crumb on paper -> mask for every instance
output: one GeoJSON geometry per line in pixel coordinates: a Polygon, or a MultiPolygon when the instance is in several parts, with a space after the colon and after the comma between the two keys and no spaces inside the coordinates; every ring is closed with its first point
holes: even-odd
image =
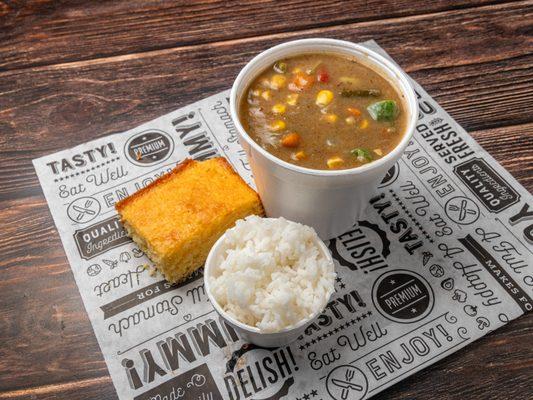
{"type": "Polygon", "coordinates": [[[246,364],[247,360],[247,356],[248,355],[244,354],[240,357],[239,357],[236,363],[236,368],[238,369],[242,369],[246,364]]]}
{"type": "Polygon", "coordinates": [[[149,275],[152,277],[156,276],[158,273],[157,269],[155,266],[147,264],[142,264],[143,268],[148,271],[149,275]]]}

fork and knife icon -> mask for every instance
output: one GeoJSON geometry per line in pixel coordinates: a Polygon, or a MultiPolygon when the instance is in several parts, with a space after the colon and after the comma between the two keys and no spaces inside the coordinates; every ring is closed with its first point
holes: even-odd
{"type": "Polygon", "coordinates": [[[350,392],[350,390],[354,390],[358,392],[362,392],[365,388],[362,386],[351,382],[354,377],[354,371],[350,369],[345,371],[345,380],[338,379],[334,378],[331,381],[334,385],[342,389],[341,396],[342,400],[346,400],[350,392]]]}
{"type": "Polygon", "coordinates": [[[76,223],[84,223],[88,222],[92,220],[98,216],[101,210],[101,206],[97,199],[90,197],[82,197],[75,200],[68,206],[67,210],[67,214],[70,219],[76,223]]]}
{"type": "Polygon", "coordinates": [[[464,221],[468,214],[469,215],[477,215],[476,211],[468,208],[468,204],[466,200],[462,200],[459,205],[453,204],[449,205],[449,210],[460,213],[458,217],[459,221],[464,221]]]}
{"type": "Polygon", "coordinates": [[[86,215],[84,214],[91,215],[91,216],[96,214],[97,213],[89,208],[93,205],[93,200],[87,199],[83,206],[73,205],[73,210],[74,210],[79,213],[78,214],[76,218],[77,221],[79,221],[86,215]]]}

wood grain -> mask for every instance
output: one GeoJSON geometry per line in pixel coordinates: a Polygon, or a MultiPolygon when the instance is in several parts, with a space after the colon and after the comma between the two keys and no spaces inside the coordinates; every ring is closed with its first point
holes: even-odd
{"type": "Polygon", "coordinates": [[[273,0],[259,0],[240,2],[231,2],[219,0],[161,2],[156,0],[78,1],[33,0],[22,2],[3,2],[0,11],[7,28],[0,37],[0,70],[103,57],[241,38],[334,25],[419,14],[422,9],[426,13],[471,7],[495,2],[490,0],[460,1],[439,0],[409,1],[378,0],[341,2],[334,0],[323,0],[315,2],[300,0],[286,0],[281,3],[273,0]]]}
{"type": "MultiPolygon", "coordinates": [[[[327,0],[320,2],[285,1],[282,9],[270,2],[251,1],[235,5],[219,0],[203,1],[184,7],[184,2],[126,1],[105,2],[33,0],[25,2],[0,1],[0,71],[0,129],[0,342],[0,399],[113,399],[117,398],[58,236],[32,166],[31,159],[108,134],[123,131],[230,86],[238,70],[256,53],[282,41],[303,37],[323,36],[359,41],[375,38],[477,141],[529,190],[533,192],[533,115],[528,106],[533,94],[533,1],[493,4],[489,1],[398,1],[338,2],[327,0]]],[[[531,398],[533,314],[527,315],[378,395],[375,399],[522,399],[531,398]]]]}

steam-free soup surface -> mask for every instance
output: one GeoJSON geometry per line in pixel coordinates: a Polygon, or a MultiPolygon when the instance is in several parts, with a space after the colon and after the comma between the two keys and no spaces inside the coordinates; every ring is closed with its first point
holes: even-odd
{"type": "Polygon", "coordinates": [[[240,119],[246,132],[263,148],[280,159],[301,166],[314,169],[344,169],[357,167],[381,158],[394,149],[402,138],[406,125],[406,115],[400,95],[388,81],[373,70],[349,58],[331,54],[306,54],[278,61],[259,75],[251,84],[240,105],[240,119]]]}

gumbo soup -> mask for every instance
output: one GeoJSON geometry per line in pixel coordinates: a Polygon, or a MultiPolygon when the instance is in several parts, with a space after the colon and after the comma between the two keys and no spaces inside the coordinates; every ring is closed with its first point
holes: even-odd
{"type": "Polygon", "coordinates": [[[406,128],[407,118],[401,96],[392,85],[377,72],[351,58],[333,54],[317,53],[300,55],[280,60],[257,76],[247,90],[247,95],[242,99],[239,110],[240,121],[249,136],[268,152],[285,161],[312,169],[345,169],[357,167],[381,158],[394,149],[400,141],[406,128]]]}

